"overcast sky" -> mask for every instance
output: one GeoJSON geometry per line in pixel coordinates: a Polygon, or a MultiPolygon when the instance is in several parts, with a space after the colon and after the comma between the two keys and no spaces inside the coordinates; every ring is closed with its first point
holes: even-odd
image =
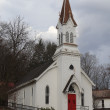
{"type": "MultiPolygon", "coordinates": [[[[80,52],[84,53],[86,52],[90,52],[96,55],[99,59],[100,63],[110,63],[110,16],[110,0],[70,0],[70,2],[74,17],[78,25],[77,32],[78,30],[78,41],[77,41],[79,46],[80,52]]],[[[42,36],[43,39],[48,40],[55,41],[55,43],[57,38],[56,34],[57,32],[55,28],[58,21],[59,15],[59,11],[60,13],[63,1],[64,0],[0,0],[0,20],[4,20],[6,21],[11,20],[16,17],[20,15],[22,17],[24,17],[24,19],[29,26],[34,30],[37,32],[39,32],[39,35],[42,36]]]]}

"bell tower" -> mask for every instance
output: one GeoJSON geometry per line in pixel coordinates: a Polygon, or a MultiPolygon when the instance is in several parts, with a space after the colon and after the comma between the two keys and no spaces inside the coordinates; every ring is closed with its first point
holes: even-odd
{"type": "Polygon", "coordinates": [[[59,52],[64,51],[67,53],[70,52],[72,52],[76,54],[79,54],[78,45],[77,46],[75,39],[76,41],[76,30],[77,24],[75,20],[74,19],[71,9],[70,5],[69,0],[64,0],[63,3],[63,4],[60,15],[59,16],[59,20],[57,26],[56,25],[57,31],[57,43],[58,47],[53,57],[53,60],[56,60],[57,57],[59,52]]]}
{"type": "Polygon", "coordinates": [[[58,33],[57,37],[58,41],[58,46],[59,46],[66,43],[67,44],[75,44],[76,30],[77,24],[74,19],[71,9],[70,5],[69,0],[64,0],[61,12],[59,16],[59,20],[56,28],[58,29],[58,33]]]}

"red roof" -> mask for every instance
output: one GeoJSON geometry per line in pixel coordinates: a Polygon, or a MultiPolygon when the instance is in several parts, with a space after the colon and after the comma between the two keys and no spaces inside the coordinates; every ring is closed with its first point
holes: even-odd
{"type": "Polygon", "coordinates": [[[93,96],[98,99],[103,98],[110,98],[110,90],[94,90],[93,92],[93,96]]]}
{"type": "Polygon", "coordinates": [[[67,22],[69,18],[70,17],[71,17],[73,22],[76,27],[77,25],[77,24],[74,19],[73,16],[70,5],[69,0],[64,0],[61,12],[60,19],[61,24],[67,23],[67,22]]]}

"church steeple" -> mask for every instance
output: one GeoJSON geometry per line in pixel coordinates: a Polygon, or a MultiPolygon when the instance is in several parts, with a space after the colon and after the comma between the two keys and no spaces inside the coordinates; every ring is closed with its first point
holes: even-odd
{"type": "Polygon", "coordinates": [[[62,54],[67,54],[65,55],[69,54],[74,55],[72,54],[80,56],[79,55],[79,53],[78,46],[75,40],[76,40],[76,28],[77,24],[74,19],[73,16],[70,5],[69,0],[64,0],[63,3],[63,4],[61,12],[57,26],[57,37],[58,47],[53,57],[53,58],[55,61],[58,57],[59,56],[62,54]]]}
{"type": "Polygon", "coordinates": [[[70,5],[69,0],[64,0],[63,3],[62,10],[61,11],[60,18],[59,19],[61,24],[63,24],[67,23],[67,22],[69,18],[70,16],[74,24],[74,26],[77,26],[77,24],[74,19],[73,16],[70,5]]]}
{"type": "Polygon", "coordinates": [[[77,44],[75,43],[76,31],[77,24],[76,21],[74,19],[71,9],[70,5],[69,0],[64,0],[63,3],[62,10],[61,8],[61,13],[59,17],[59,21],[56,28],[57,28],[58,32],[58,38],[57,36],[58,40],[58,46],[59,46],[66,43],[71,44],[77,44]]]}

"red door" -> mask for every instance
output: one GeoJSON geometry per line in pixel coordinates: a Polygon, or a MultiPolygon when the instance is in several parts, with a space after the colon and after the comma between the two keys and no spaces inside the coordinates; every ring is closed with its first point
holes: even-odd
{"type": "Polygon", "coordinates": [[[68,110],[76,110],[76,94],[68,94],[68,110]]]}

